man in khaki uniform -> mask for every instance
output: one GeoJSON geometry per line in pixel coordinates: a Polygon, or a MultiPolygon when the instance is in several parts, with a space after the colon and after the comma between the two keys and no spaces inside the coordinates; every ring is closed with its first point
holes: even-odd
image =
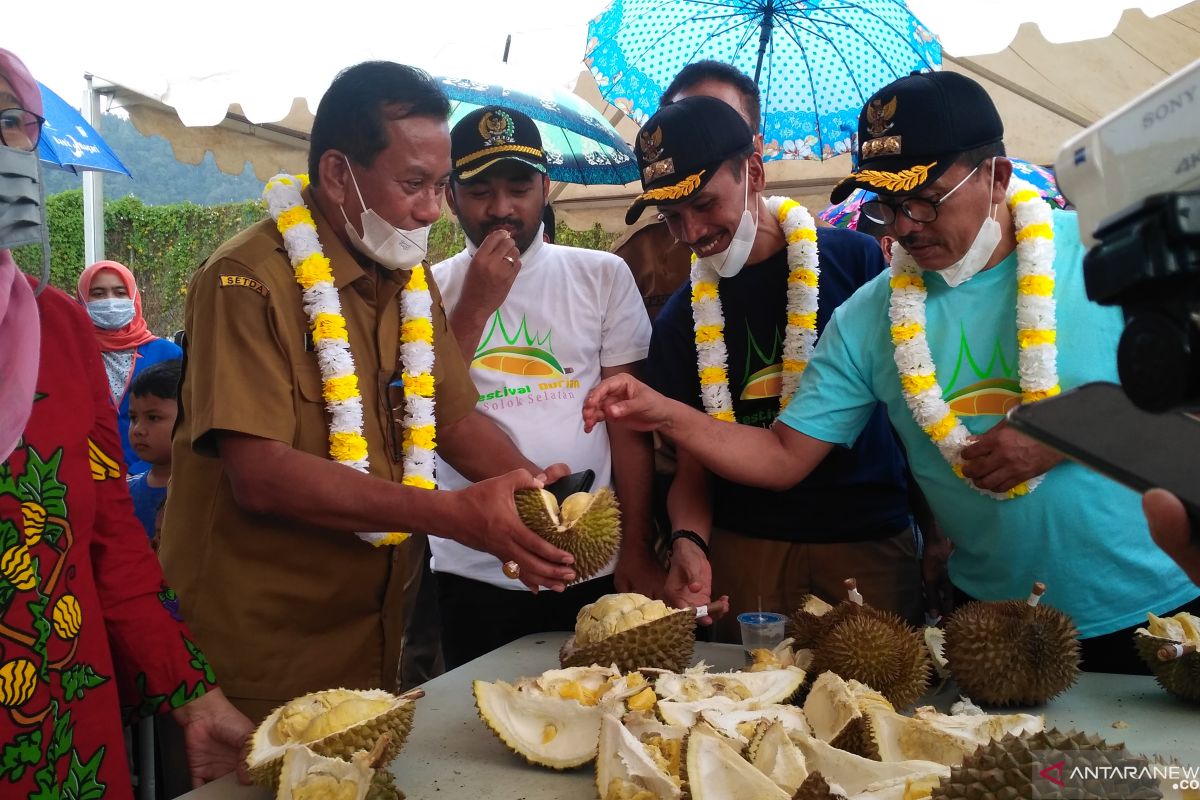
{"type": "Polygon", "coordinates": [[[309,164],[312,186],[303,193],[338,290],[362,400],[370,473],[365,475],[328,459],[329,419],[322,396],[322,379],[298,285],[274,220],[259,223],[221,246],[193,278],[187,302],[185,360],[172,472],[160,557],[195,633],[236,706],[256,720],[287,699],[324,687],[393,688],[406,621],[418,588],[425,533],[433,531],[494,555],[527,584],[560,590],[574,578],[569,554],[552,547],[520,524],[511,496],[516,489],[538,485],[537,467],[522,457],[501,430],[473,410],[477,399],[431,278],[438,453],[465,475],[481,481],[458,492],[430,491],[402,485],[403,390],[392,386],[400,371],[400,297],[409,273],[394,263],[397,240],[422,243],[409,265],[423,256],[422,228],[437,220],[450,168],[447,99],[424,72],[389,62],[367,62],[340,73],[320,103],[313,126],[309,164]],[[407,531],[417,534],[400,546],[375,548],[356,537],[355,531],[407,531]]]}

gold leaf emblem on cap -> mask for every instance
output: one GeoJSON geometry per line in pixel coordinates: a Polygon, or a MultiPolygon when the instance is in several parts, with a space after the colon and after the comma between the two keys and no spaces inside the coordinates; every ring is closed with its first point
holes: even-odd
{"type": "Polygon", "coordinates": [[[895,96],[885,104],[878,98],[873,99],[868,105],[866,110],[867,122],[867,131],[870,136],[875,137],[882,136],[888,130],[893,127],[892,119],[897,109],[897,99],[895,96]]]}
{"type": "Polygon", "coordinates": [[[866,183],[883,191],[891,193],[901,193],[911,191],[926,180],[929,172],[939,162],[934,162],[927,165],[917,165],[899,172],[888,172],[876,170],[864,170],[852,176],[856,181],[866,183]]]}
{"type": "Polygon", "coordinates": [[[486,146],[513,143],[515,139],[515,126],[510,115],[499,109],[486,112],[481,118],[478,128],[480,134],[486,146]]]}
{"type": "Polygon", "coordinates": [[[662,156],[662,131],[660,126],[653,131],[643,129],[638,136],[638,142],[643,156],[643,160],[647,162],[657,161],[662,156]]]}
{"type": "Polygon", "coordinates": [[[654,201],[669,200],[676,200],[688,196],[698,188],[701,178],[707,170],[702,170],[697,173],[689,176],[675,184],[648,190],[639,195],[638,200],[654,201]]]}

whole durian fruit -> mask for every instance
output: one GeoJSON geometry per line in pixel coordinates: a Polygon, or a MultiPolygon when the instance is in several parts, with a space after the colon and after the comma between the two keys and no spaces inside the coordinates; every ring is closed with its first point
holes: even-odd
{"type": "Polygon", "coordinates": [[[1098,737],[1074,731],[1063,733],[1053,730],[1018,737],[1010,735],[983,745],[960,765],[952,768],[951,775],[933,789],[930,800],[962,800],[968,798],[1015,800],[1040,796],[1103,797],[1155,800],[1163,796],[1152,777],[1140,777],[1148,763],[1146,758],[1127,753],[1120,744],[1110,745],[1098,737]],[[1052,782],[1040,773],[1051,765],[1066,786],[1052,782]],[[1079,778],[1080,774],[1104,775],[1090,782],[1079,778]],[[1076,768],[1091,768],[1091,773],[1076,773],[1076,768]],[[1056,763],[1061,760],[1063,764],[1060,771],[1056,763]]]}
{"type": "Polygon", "coordinates": [[[612,559],[619,547],[621,538],[620,515],[616,495],[606,488],[594,493],[579,492],[566,497],[560,506],[555,496],[545,489],[522,489],[515,492],[514,499],[518,513],[525,525],[553,545],[572,554],[578,581],[586,580],[601,571],[612,559]]]}
{"type": "Polygon", "coordinates": [[[692,609],[674,609],[637,593],[607,594],[580,609],[577,615],[575,632],[560,649],[560,662],[564,667],[615,664],[623,673],[645,668],[657,668],[679,673],[691,664],[695,642],[696,612],[692,609]]]}
{"type": "Polygon", "coordinates": [[[1200,702],[1200,618],[1184,611],[1171,617],[1161,618],[1149,613],[1146,628],[1139,628],[1135,635],[1135,643],[1138,653],[1154,674],[1159,684],[1168,691],[1189,700],[1200,702]]]}
{"type": "Polygon", "coordinates": [[[972,602],[955,611],[946,623],[945,654],[952,676],[964,693],[979,703],[996,706],[1042,704],[1074,685],[1079,671],[1079,634],[1070,618],[1055,608],[1038,604],[1045,586],[1038,582],[1027,601],[972,602]]]}
{"type": "Polygon", "coordinates": [[[423,696],[423,691],[416,689],[398,697],[382,690],[359,690],[334,689],[308,694],[293,700],[272,712],[257,728],[248,741],[245,762],[253,783],[268,789],[277,788],[285,753],[301,744],[316,755],[349,760],[359,751],[374,751],[382,739],[387,741],[378,751],[378,763],[384,765],[393,761],[405,742],[412,725],[415,700],[423,696]]]}
{"type": "Polygon", "coordinates": [[[928,653],[921,635],[896,614],[865,606],[852,579],[846,582],[852,598],[824,616],[835,615],[831,624],[818,634],[812,645],[813,653],[811,671],[816,675],[830,670],[847,680],[856,680],[878,691],[897,708],[904,708],[913,704],[928,689],[930,669],[928,653]]]}

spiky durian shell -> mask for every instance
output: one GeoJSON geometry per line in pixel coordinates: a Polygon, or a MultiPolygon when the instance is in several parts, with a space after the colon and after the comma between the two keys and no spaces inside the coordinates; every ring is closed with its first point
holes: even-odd
{"type": "Polygon", "coordinates": [[[963,692],[977,702],[992,706],[1038,705],[1056,696],[1074,684],[1079,672],[1079,635],[1070,617],[1044,603],[1034,607],[1023,601],[972,602],[955,611],[946,624],[945,654],[951,674],[963,692]]]}
{"type": "Polygon", "coordinates": [[[564,530],[559,530],[559,526],[543,500],[542,489],[519,489],[514,495],[517,511],[525,525],[551,544],[572,554],[575,560],[573,565],[578,581],[589,579],[607,566],[619,548],[621,537],[620,512],[615,494],[605,487],[593,494],[593,500],[585,513],[564,530]]]}
{"type": "MultiPolygon", "coordinates": [[[[390,742],[383,750],[378,763],[385,766],[396,758],[403,746],[412,728],[415,702],[397,697],[398,702],[393,707],[381,714],[305,745],[318,755],[349,760],[354,753],[361,750],[372,751],[379,740],[387,734],[390,742]]],[[[279,713],[289,704],[285,703],[270,713],[247,742],[244,759],[253,784],[272,790],[277,788],[283,761],[283,750],[275,757],[259,759],[254,745],[268,726],[273,726],[279,713]]],[[[369,694],[387,694],[372,689],[369,694]]]]}
{"type": "Polygon", "coordinates": [[[822,634],[815,644],[811,672],[817,675],[829,669],[845,679],[856,679],[884,695],[896,708],[905,708],[913,704],[928,689],[930,665],[921,635],[897,615],[876,609],[857,612],[850,611],[822,634]]]}
{"type": "Polygon", "coordinates": [[[952,768],[951,775],[933,789],[931,800],[961,800],[965,798],[1012,800],[1035,797],[1039,788],[1045,796],[1068,796],[1060,787],[1039,776],[1039,772],[1052,763],[1046,756],[1065,761],[1061,773],[1066,779],[1075,767],[1113,767],[1130,772],[1098,770],[1105,778],[1094,783],[1070,782],[1071,797],[1162,798],[1154,779],[1135,777],[1148,763],[1146,758],[1125,753],[1121,744],[1110,745],[1096,736],[1073,731],[1065,733],[1053,730],[1018,737],[1010,735],[983,745],[960,765],[952,768]]]}
{"type": "Polygon", "coordinates": [[[365,800],[405,800],[405,794],[396,786],[394,775],[385,769],[377,769],[373,778],[365,800]]]}
{"type": "Polygon", "coordinates": [[[845,800],[845,795],[834,793],[830,785],[819,771],[812,771],[793,795],[791,800],[845,800]]]}
{"type": "Polygon", "coordinates": [[[1179,644],[1172,640],[1139,633],[1134,636],[1135,645],[1139,655],[1151,670],[1159,684],[1168,691],[1187,700],[1200,702],[1200,652],[1194,652],[1173,660],[1164,662],[1158,659],[1157,654],[1162,647],[1179,644]]]}
{"type": "Polygon", "coordinates": [[[695,613],[690,609],[685,609],[615,634],[597,642],[576,646],[574,637],[569,638],[560,651],[560,662],[563,667],[615,664],[621,672],[629,672],[644,668],[656,668],[678,673],[690,666],[694,654],[696,620],[695,613]]]}

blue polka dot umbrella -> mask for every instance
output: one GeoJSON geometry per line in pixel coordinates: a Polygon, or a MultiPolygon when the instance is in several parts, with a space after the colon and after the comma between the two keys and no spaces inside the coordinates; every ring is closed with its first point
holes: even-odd
{"type": "Polygon", "coordinates": [[[658,107],[660,96],[677,73],[689,63],[710,59],[730,64],[756,80],[761,93],[765,159],[823,159],[851,151],[859,111],[875,90],[913,71],[937,69],[941,64],[941,49],[934,36],[909,11],[902,0],[614,0],[608,9],[590,23],[586,60],[604,98],[642,124],[658,107]]]}
{"type": "MultiPolygon", "coordinates": [[[[1019,159],[1011,158],[1014,176],[1032,184],[1035,190],[1051,205],[1058,208],[1067,208],[1067,201],[1058,188],[1053,171],[1048,168],[1019,159]]],[[[821,219],[837,227],[857,229],[863,203],[877,198],[875,193],[862,189],[856,189],[842,202],[829,206],[817,215],[821,219]]]]}

